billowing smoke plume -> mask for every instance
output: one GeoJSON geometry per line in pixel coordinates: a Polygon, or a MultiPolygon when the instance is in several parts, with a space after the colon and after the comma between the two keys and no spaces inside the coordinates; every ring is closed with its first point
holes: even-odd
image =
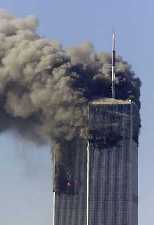
{"type": "MultiPolygon", "coordinates": [[[[17,18],[3,11],[0,11],[0,129],[3,130],[9,128],[17,129],[23,135],[34,140],[43,140],[47,139],[55,143],[55,148],[59,148],[59,144],[70,143],[75,137],[85,136],[85,132],[87,125],[87,108],[88,102],[94,99],[111,96],[111,54],[103,53],[98,54],[90,43],[84,44],[76,48],[64,49],[58,43],[50,41],[40,37],[36,32],[38,23],[36,19],[32,17],[21,18],[17,18]]],[[[131,68],[121,57],[116,57],[116,90],[117,98],[122,99],[126,99],[130,98],[140,106],[139,98],[140,94],[140,81],[135,75],[131,68]]]]}

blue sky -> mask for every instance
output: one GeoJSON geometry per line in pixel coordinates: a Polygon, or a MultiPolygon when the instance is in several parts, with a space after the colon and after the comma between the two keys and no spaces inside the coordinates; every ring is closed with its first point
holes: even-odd
{"type": "MultiPolygon", "coordinates": [[[[152,175],[154,170],[154,152],[153,145],[154,135],[153,131],[154,121],[153,117],[154,113],[154,90],[153,86],[154,80],[154,65],[153,61],[154,45],[154,29],[153,27],[154,15],[153,11],[154,7],[154,2],[151,0],[142,1],[138,0],[131,0],[127,1],[123,0],[64,0],[0,0],[0,8],[5,8],[17,16],[35,15],[39,18],[40,24],[38,31],[42,36],[60,41],[65,47],[77,45],[86,41],[91,41],[98,51],[111,51],[111,39],[112,29],[115,29],[117,33],[117,47],[118,53],[124,57],[133,67],[133,69],[142,81],[142,129],[140,138],[139,157],[139,225],[153,225],[154,217],[153,209],[154,195],[154,179],[152,175]]],[[[50,173],[51,169],[49,153],[49,146],[43,147],[39,149],[34,145],[29,143],[21,142],[18,139],[12,132],[0,135],[0,144],[1,148],[0,155],[0,176],[1,180],[0,191],[0,224],[5,225],[49,225],[51,221],[50,200],[51,195],[50,190],[50,173]]]]}

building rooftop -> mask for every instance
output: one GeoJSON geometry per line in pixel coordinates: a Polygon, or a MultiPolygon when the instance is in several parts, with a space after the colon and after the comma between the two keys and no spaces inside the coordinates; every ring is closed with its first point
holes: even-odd
{"type": "Polygon", "coordinates": [[[124,100],[109,98],[104,98],[100,99],[97,99],[90,102],[90,104],[94,105],[107,104],[114,104],[112,105],[117,104],[131,104],[132,103],[131,100],[124,100]]]}

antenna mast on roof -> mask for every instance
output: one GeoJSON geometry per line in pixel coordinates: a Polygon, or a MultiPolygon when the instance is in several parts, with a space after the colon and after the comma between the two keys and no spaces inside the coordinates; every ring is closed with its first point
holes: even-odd
{"type": "Polygon", "coordinates": [[[115,32],[113,32],[112,37],[112,98],[115,98],[115,63],[116,53],[115,46],[116,36],[115,32]]]}

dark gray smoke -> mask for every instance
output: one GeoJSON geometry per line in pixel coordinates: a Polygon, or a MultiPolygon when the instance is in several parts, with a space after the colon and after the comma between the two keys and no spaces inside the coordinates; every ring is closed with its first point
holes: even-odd
{"type": "MultiPolygon", "coordinates": [[[[87,106],[88,102],[96,98],[111,97],[111,54],[103,53],[98,54],[90,43],[86,43],[76,48],[64,49],[58,43],[50,41],[40,37],[36,32],[38,23],[36,19],[32,17],[21,18],[17,18],[4,11],[0,11],[0,127],[1,131],[10,128],[16,129],[24,136],[33,140],[50,140],[55,143],[55,148],[59,148],[56,144],[70,143],[75,137],[85,136],[87,124],[87,106]]],[[[130,66],[119,55],[116,59],[116,90],[117,98],[122,99],[132,99],[140,108],[139,96],[140,98],[140,81],[135,75],[130,66]]]]}

